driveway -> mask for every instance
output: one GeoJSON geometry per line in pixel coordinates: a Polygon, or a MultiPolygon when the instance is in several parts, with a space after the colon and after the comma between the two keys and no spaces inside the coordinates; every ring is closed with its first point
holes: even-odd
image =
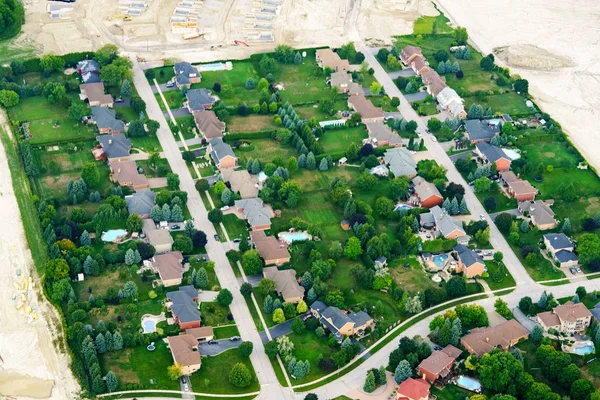
{"type": "Polygon", "coordinates": [[[384,112],[384,116],[385,118],[390,117],[397,119],[403,118],[402,114],[399,112],[384,112]]]}
{"type": "MultiPolygon", "coordinates": [[[[258,286],[260,282],[263,278],[263,275],[261,274],[257,275],[248,275],[246,276],[248,283],[250,283],[253,288],[259,287],[258,286]]],[[[238,278],[241,279],[243,278],[238,278]]]]}
{"type": "Polygon", "coordinates": [[[217,296],[219,292],[217,291],[203,291],[198,294],[198,301],[199,303],[206,302],[214,302],[216,297],[217,296]]]}
{"type": "Polygon", "coordinates": [[[148,180],[150,188],[161,188],[166,187],[168,186],[167,181],[167,179],[163,177],[160,177],[156,178],[148,178],[148,180]]]}
{"type": "MultiPolygon", "coordinates": [[[[178,90],[177,86],[167,87],[167,84],[160,84],[159,86],[162,92],[172,91],[174,90],[178,90]]],[[[158,93],[158,92],[157,88],[153,85],[151,85],[151,86],[153,93],[158,93]]]]}
{"type": "Polygon", "coordinates": [[[518,322],[522,325],[530,332],[531,332],[536,325],[537,325],[537,323],[531,320],[521,311],[519,307],[514,307],[512,310],[513,315],[518,322]]]}
{"type": "MultiPolygon", "coordinates": [[[[180,108],[178,109],[172,109],[171,112],[174,118],[183,117],[192,115],[187,108],[180,108]]],[[[168,111],[163,111],[163,114],[166,119],[170,118],[168,111]]]]}
{"type": "Polygon", "coordinates": [[[181,398],[191,400],[195,399],[195,396],[189,392],[193,391],[190,380],[188,375],[185,375],[186,383],[185,385],[182,381],[183,377],[179,379],[180,389],[183,393],[181,398]],[[185,390],[185,386],[187,386],[187,391],[185,390]]]}
{"type": "Polygon", "coordinates": [[[418,101],[423,100],[428,96],[428,93],[424,91],[420,91],[420,92],[410,94],[406,94],[405,97],[410,103],[418,101]]]}
{"type": "Polygon", "coordinates": [[[121,102],[117,102],[115,101],[113,105],[114,108],[129,107],[130,105],[130,99],[128,98],[123,98],[121,102]]]}
{"type": "Polygon", "coordinates": [[[416,76],[416,73],[411,68],[407,68],[399,71],[388,72],[388,76],[392,79],[395,79],[401,76],[403,77],[407,77],[416,76]]]}
{"type": "Polygon", "coordinates": [[[469,154],[472,154],[472,152],[468,150],[464,151],[464,152],[451,155],[449,157],[454,164],[458,159],[463,159],[467,160],[469,154]]]}
{"type": "Polygon", "coordinates": [[[510,209],[512,210],[507,210],[494,213],[492,213],[489,215],[492,220],[494,221],[497,216],[502,213],[507,213],[514,216],[521,216],[521,214],[518,209],[510,209]]]}
{"type": "MultiPolygon", "coordinates": [[[[202,137],[193,137],[195,138],[185,140],[185,145],[186,144],[189,146],[200,144],[202,143],[202,137]]],[[[176,143],[178,147],[183,147],[184,145],[184,143],[181,141],[176,142],[176,143]]]]}
{"type": "Polygon", "coordinates": [[[242,340],[232,341],[229,339],[222,339],[216,341],[219,342],[215,344],[201,343],[199,345],[199,351],[202,356],[214,356],[233,348],[237,348],[242,342],[242,340]]]}

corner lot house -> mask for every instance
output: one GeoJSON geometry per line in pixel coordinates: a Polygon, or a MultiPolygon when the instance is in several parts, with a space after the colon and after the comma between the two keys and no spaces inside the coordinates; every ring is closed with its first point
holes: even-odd
{"type": "Polygon", "coordinates": [[[366,124],[372,122],[383,122],[384,118],[384,113],[382,109],[375,107],[361,92],[361,94],[350,96],[348,99],[348,106],[357,113],[361,115],[361,121],[366,124]]]}
{"type": "Polygon", "coordinates": [[[126,161],[116,162],[110,161],[109,165],[111,173],[110,177],[111,181],[117,183],[121,186],[131,187],[133,190],[146,189],[150,187],[147,179],[144,175],[139,174],[135,161],[126,161]]]}
{"type": "Polygon", "coordinates": [[[404,65],[408,66],[409,64],[417,58],[423,59],[424,57],[422,53],[422,49],[419,47],[414,46],[410,45],[405,46],[400,53],[400,59],[404,65]]]}
{"type": "Polygon", "coordinates": [[[412,181],[414,185],[415,193],[418,202],[421,207],[432,208],[432,207],[441,205],[443,202],[443,198],[441,194],[434,184],[428,182],[421,177],[417,176],[412,181]]]}
{"type": "Polygon", "coordinates": [[[168,252],[172,250],[172,245],[174,241],[170,234],[168,229],[157,229],[155,222],[151,219],[144,219],[142,222],[143,225],[142,230],[146,237],[148,243],[155,247],[156,253],[163,253],[168,252]]]}
{"type": "Polygon", "coordinates": [[[318,318],[323,326],[327,328],[330,332],[334,334],[339,343],[343,338],[355,335],[360,337],[364,336],[367,328],[374,329],[374,321],[366,312],[362,311],[355,313],[346,313],[338,308],[333,306],[329,307],[320,301],[316,301],[310,306],[310,311],[314,318],[318,318]]]}
{"type": "Polygon", "coordinates": [[[471,144],[475,144],[479,142],[484,141],[488,142],[496,135],[500,134],[500,124],[495,122],[495,120],[465,120],[464,125],[466,134],[465,136],[470,140],[471,144]]]}
{"type": "Polygon", "coordinates": [[[592,314],[583,303],[573,303],[570,301],[562,305],[557,306],[551,311],[540,313],[537,316],[537,320],[545,331],[553,329],[561,333],[572,335],[577,334],[584,334],[586,330],[590,325],[592,320],[592,314]]]}
{"type": "MultiPolygon", "coordinates": [[[[287,248],[286,244],[280,241],[273,236],[266,236],[265,232],[261,230],[250,232],[250,237],[261,257],[265,261],[265,265],[272,265],[270,264],[281,265],[290,261],[291,256],[287,248]]],[[[295,279],[295,273],[294,275],[294,281],[295,279]]]]}
{"type": "Polygon", "coordinates": [[[257,197],[259,192],[257,176],[250,175],[246,169],[239,170],[235,170],[231,168],[227,168],[222,170],[221,171],[221,175],[224,182],[229,182],[231,186],[231,190],[239,193],[242,199],[257,197]]]}
{"type": "Polygon", "coordinates": [[[113,107],[113,97],[109,94],[105,94],[105,88],[103,82],[96,82],[92,83],[85,83],[80,85],[80,94],[79,96],[81,100],[88,100],[90,107],[96,106],[105,107],[113,107]]]}
{"type": "Polygon", "coordinates": [[[450,378],[456,359],[461,355],[462,351],[451,344],[440,350],[433,351],[429,357],[421,361],[421,362],[417,367],[418,372],[421,377],[431,383],[433,383],[437,381],[441,383],[446,383],[450,378]]]}
{"type": "Polygon", "coordinates": [[[105,107],[95,106],[92,109],[92,120],[87,122],[96,125],[100,134],[114,134],[123,133],[126,129],[125,123],[122,121],[116,118],[116,114],[114,110],[105,107]]]}
{"type": "Polygon", "coordinates": [[[230,145],[224,142],[221,138],[218,137],[213,139],[209,143],[208,150],[215,164],[219,169],[228,168],[233,168],[237,166],[238,162],[237,158],[230,145]]]}
{"type": "Polygon", "coordinates": [[[574,245],[568,237],[563,233],[558,234],[545,234],[543,237],[546,248],[552,255],[555,261],[559,263],[561,267],[572,267],[578,265],[578,257],[573,253],[574,249],[574,245]]]}
{"type": "Polygon", "coordinates": [[[423,379],[408,378],[408,379],[401,383],[398,388],[396,396],[396,400],[428,400],[430,393],[430,386],[428,382],[423,379]]]}
{"type": "Polygon", "coordinates": [[[183,257],[180,251],[174,251],[158,255],[155,255],[152,259],[152,267],[155,272],[158,273],[162,282],[165,287],[180,285],[182,284],[183,268],[182,263],[183,257]]]}
{"type": "Polygon", "coordinates": [[[203,89],[191,89],[186,92],[186,100],[182,106],[189,109],[190,113],[194,113],[194,111],[201,111],[206,110],[211,108],[218,99],[218,98],[212,96],[210,90],[202,88],[203,89]]]}
{"type": "Polygon", "coordinates": [[[264,206],[263,200],[259,198],[248,198],[250,199],[235,200],[235,206],[238,212],[242,212],[253,230],[263,230],[270,229],[271,223],[272,211],[264,206]]]}
{"type": "Polygon", "coordinates": [[[409,151],[405,147],[389,149],[384,153],[383,159],[389,166],[389,170],[393,173],[395,177],[405,176],[412,180],[417,174],[416,165],[409,151]]]}
{"type": "Polygon", "coordinates": [[[463,245],[458,245],[453,248],[457,255],[458,263],[456,270],[457,273],[464,273],[468,279],[477,276],[481,276],[485,269],[485,264],[483,260],[477,253],[469,249],[463,245]]]}
{"type": "Polygon", "coordinates": [[[531,223],[540,230],[545,230],[557,228],[558,222],[554,217],[555,213],[551,210],[550,206],[554,202],[551,200],[544,201],[542,200],[537,200],[533,201],[524,201],[518,203],[518,210],[525,216],[529,216],[531,223]]]}
{"type": "Polygon", "coordinates": [[[95,83],[101,82],[99,75],[100,71],[100,67],[96,60],[85,59],[77,63],[77,72],[82,78],[84,84],[95,83]]]}
{"type": "Polygon", "coordinates": [[[502,182],[504,182],[507,186],[507,191],[510,197],[516,198],[518,202],[526,201],[530,201],[534,200],[538,192],[538,190],[534,187],[527,181],[521,179],[517,176],[511,171],[503,171],[499,173],[502,182]]]}
{"type": "Polygon", "coordinates": [[[172,313],[176,323],[179,325],[182,330],[200,327],[201,323],[200,313],[196,302],[198,298],[198,291],[192,286],[181,286],[178,291],[173,292],[169,292],[166,294],[167,302],[167,306],[172,313]]]}
{"type": "Polygon", "coordinates": [[[391,146],[398,147],[402,146],[402,140],[400,136],[396,134],[393,130],[383,123],[381,122],[367,122],[366,126],[369,137],[374,146],[391,146]]]}
{"type": "Polygon", "coordinates": [[[350,67],[348,60],[342,60],[337,53],[333,51],[329,48],[317,50],[315,55],[317,64],[321,69],[329,68],[335,72],[348,71],[350,67]]]}
{"type": "Polygon", "coordinates": [[[480,328],[472,329],[470,333],[461,338],[461,344],[469,353],[478,355],[480,357],[496,348],[502,349],[506,352],[511,347],[518,343],[522,339],[527,339],[530,332],[515,320],[509,320],[494,327],[480,328]]]}
{"type": "Polygon", "coordinates": [[[134,213],[139,215],[142,219],[149,218],[151,211],[152,207],[155,205],[156,193],[148,189],[140,189],[131,195],[125,196],[125,200],[127,204],[128,211],[130,214],[134,213]]]}
{"type": "Polygon", "coordinates": [[[174,362],[182,366],[182,371],[184,375],[189,375],[200,369],[201,365],[201,357],[198,348],[198,342],[195,337],[189,334],[185,334],[181,335],[167,337],[166,339],[173,358],[174,362]]]}
{"type": "Polygon", "coordinates": [[[194,111],[193,114],[195,122],[198,129],[202,136],[208,140],[215,138],[222,138],[225,132],[225,123],[219,120],[216,115],[212,110],[202,110],[198,111],[194,111]]]}
{"type": "Polygon", "coordinates": [[[201,76],[196,67],[187,62],[179,62],[174,65],[175,79],[176,87],[180,88],[184,86],[189,89],[191,84],[195,83],[199,83],[201,80],[201,76]]]}
{"type": "Polygon", "coordinates": [[[420,215],[421,225],[425,227],[433,227],[436,237],[441,236],[447,239],[457,239],[465,237],[466,235],[462,222],[451,217],[445,209],[438,206],[435,206],[431,208],[429,213],[424,213],[420,215]]]}
{"type": "Polygon", "coordinates": [[[494,163],[497,171],[509,171],[511,163],[511,159],[506,155],[502,149],[496,146],[487,143],[482,141],[477,143],[475,150],[477,154],[484,162],[489,163],[494,163]]]}
{"type": "Polygon", "coordinates": [[[117,134],[113,134],[102,136],[97,136],[96,138],[102,150],[102,154],[95,155],[95,159],[106,159],[110,162],[128,161],[130,157],[131,142],[123,133],[119,133],[117,134]]]}
{"type": "Polygon", "coordinates": [[[290,303],[299,303],[303,299],[305,288],[299,285],[296,279],[296,271],[292,269],[284,270],[280,270],[275,266],[263,268],[263,274],[264,278],[272,280],[276,283],[276,291],[278,295],[283,297],[284,301],[290,303]]]}

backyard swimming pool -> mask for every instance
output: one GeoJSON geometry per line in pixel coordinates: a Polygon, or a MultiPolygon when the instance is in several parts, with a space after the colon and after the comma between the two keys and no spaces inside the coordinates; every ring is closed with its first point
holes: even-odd
{"type": "Polygon", "coordinates": [[[107,231],[102,234],[101,239],[105,242],[114,242],[119,238],[126,235],[127,231],[123,229],[114,229],[116,230],[111,230],[107,231]]]}
{"type": "Polygon", "coordinates": [[[410,206],[405,204],[400,204],[396,206],[396,211],[405,210],[411,210],[413,207],[410,206]]]}
{"type": "Polygon", "coordinates": [[[447,254],[443,254],[441,255],[437,255],[433,257],[433,262],[436,266],[441,268],[444,264],[447,259],[448,259],[448,255],[447,254]]]}
{"type": "Polygon", "coordinates": [[[144,333],[151,333],[156,332],[156,324],[154,320],[152,319],[147,319],[141,322],[144,330],[144,333]]]}
{"type": "Polygon", "coordinates": [[[306,232],[282,232],[278,235],[281,240],[282,240],[288,243],[291,243],[295,241],[301,241],[308,240],[312,237],[306,232]]]}
{"type": "Polygon", "coordinates": [[[213,71],[219,71],[225,69],[223,64],[221,63],[214,63],[210,64],[207,64],[201,65],[201,70],[202,72],[213,71]]]}
{"type": "Polygon", "coordinates": [[[593,345],[584,345],[586,346],[576,347],[572,351],[576,354],[581,355],[585,355],[593,353],[595,348],[594,347],[593,345]]]}
{"type": "Polygon", "coordinates": [[[481,383],[477,380],[476,379],[461,375],[457,379],[457,384],[458,386],[463,388],[474,392],[478,392],[481,391],[481,383]]]}

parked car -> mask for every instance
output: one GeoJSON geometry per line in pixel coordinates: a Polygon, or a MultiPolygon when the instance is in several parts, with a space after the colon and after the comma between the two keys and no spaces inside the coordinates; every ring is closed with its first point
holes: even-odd
{"type": "Polygon", "coordinates": [[[209,345],[218,344],[218,341],[213,339],[214,340],[211,340],[207,342],[209,345]]]}
{"type": "Polygon", "coordinates": [[[182,261],[183,265],[184,264],[189,262],[189,256],[183,256],[182,261]]]}
{"type": "Polygon", "coordinates": [[[230,341],[239,341],[241,339],[240,336],[232,336],[231,338],[230,336],[230,341]]]}
{"type": "Polygon", "coordinates": [[[113,101],[116,103],[122,103],[124,100],[121,98],[117,98],[113,101]]]}
{"type": "Polygon", "coordinates": [[[186,384],[187,382],[187,380],[185,376],[181,377],[181,380],[182,384],[186,384]]]}
{"type": "Polygon", "coordinates": [[[434,136],[432,136],[431,139],[433,142],[437,142],[437,138],[434,136]]]}
{"type": "Polygon", "coordinates": [[[233,243],[239,243],[242,241],[238,238],[237,238],[233,240],[233,243]]]}
{"type": "Polygon", "coordinates": [[[166,85],[167,88],[171,88],[175,86],[175,83],[173,82],[168,82],[166,85]]]}
{"type": "Polygon", "coordinates": [[[189,391],[189,387],[188,384],[184,384],[183,387],[184,391],[189,391]]]}
{"type": "Polygon", "coordinates": [[[180,225],[172,225],[171,228],[171,230],[176,230],[181,229],[180,225]]]}
{"type": "Polygon", "coordinates": [[[480,214],[480,220],[483,220],[481,221],[485,220],[485,218],[484,214],[480,214]]]}
{"type": "Polygon", "coordinates": [[[570,274],[576,275],[577,273],[577,269],[575,268],[571,268],[568,270],[572,273],[570,274]]]}
{"type": "Polygon", "coordinates": [[[230,207],[228,206],[224,206],[220,208],[221,211],[225,211],[229,210],[230,207]]]}
{"type": "Polygon", "coordinates": [[[216,241],[219,241],[219,237],[217,233],[216,235],[215,233],[214,238],[216,241]]]}

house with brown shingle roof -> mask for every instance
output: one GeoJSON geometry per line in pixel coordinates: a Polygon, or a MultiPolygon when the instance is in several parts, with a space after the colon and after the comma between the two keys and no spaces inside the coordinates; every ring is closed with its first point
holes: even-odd
{"type": "Polygon", "coordinates": [[[423,84],[427,86],[427,90],[433,97],[437,97],[440,92],[447,87],[445,83],[445,78],[440,76],[435,70],[429,70],[422,72],[421,76],[423,84]]]}
{"type": "Polygon", "coordinates": [[[182,253],[178,251],[172,251],[174,252],[169,252],[159,255],[155,255],[152,259],[152,266],[154,271],[158,273],[162,282],[165,287],[179,285],[182,283],[183,269],[182,263],[183,259],[182,253]]]}
{"type": "Polygon", "coordinates": [[[88,100],[90,107],[94,106],[107,107],[113,107],[113,97],[109,94],[105,94],[105,90],[104,83],[100,82],[96,82],[94,83],[86,83],[80,85],[80,94],[79,96],[81,100],[88,100]]]}
{"type": "Polygon", "coordinates": [[[528,338],[529,334],[528,330],[515,320],[509,320],[493,327],[478,328],[472,329],[470,333],[461,338],[461,344],[469,353],[478,355],[480,357],[494,349],[498,348],[506,351],[511,347],[518,343],[522,339],[528,338]]]}
{"type": "Polygon", "coordinates": [[[402,141],[401,137],[397,134],[388,126],[382,122],[370,122],[366,124],[366,128],[370,139],[375,147],[380,146],[385,146],[402,147],[402,141]]]}
{"type": "Polygon", "coordinates": [[[278,295],[282,296],[285,302],[292,303],[298,303],[303,300],[305,288],[299,285],[296,276],[295,270],[290,269],[281,271],[275,266],[262,269],[264,278],[272,280],[276,283],[276,291],[278,295]]]}
{"type": "Polygon", "coordinates": [[[121,162],[109,162],[109,166],[111,173],[110,177],[111,181],[118,183],[121,186],[127,186],[132,188],[135,190],[149,188],[149,184],[148,180],[144,175],[139,173],[135,161],[123,161],[121,162]]]}
{"type": "Polygon", "coordinates": [[[592,314],[583,303],[574,303],[570,301],[562,305],[557,306],[551,311],[540,313],[537,316],[537,320],[545,331],[553,329],[561,333],[572,335],[578,333],[584,333],[591,323],[592,319],[592,314]]]}
{"type": "Polygon", "coordinates": [[[552,200],[536,200],[534,201],[524,201],[518,203],[518,210],[525,216],[529,216],[531,223],[540,230],[555,229],[559,222],[554,218],[555,214],[550,207],[555,202],[552,200]]]}
{"type": "Polygon", "coordinates": [[[208,140],[219,137],[222,138],[224,134],[226,126],[224,122],[220,121],[212,110],[199,110],[193,112],[194,119],[197,127],[200,133],[208,140]]]}
{"type": "Polygon", "coordinates": [[[421,377],[431,383],[438,381],[442,383],[446,383],[450,379],[453,367],[456,360],[461,354],[461,350],[451,345],[449,345],[441,350],[433,351],[430,356],[423,360],[421,362],[417,367],[418,372],[421,377]]]}
{"type": "Polygon", "coordinates": [[[361,115],[361,120],[363,123],[376,122],[383,122],[384,118],[384,113],[382,109],[374,106],[371,101],[366,98],[363,93],[357,95],[353,95],[348,98],[348,106],[357,113],[361,115]]]}
{"type": "Polygon", "coordinates": [[[242,199],[257,197],[259,192],[258,185],[258,181],[256,175],[250,175],[246,169],[236,170],[229,168],[221,170],[221,175],[224,182],[229,182],[233,192],[239,192],[242,199]]]}
{"type": "Polygon", "coordinates": [[[317,64],[320,68],[324,69],[328,67],[335,72],[344,71],[348,71],[350,67],[348,60],[341,59],[337,53],[332,51],[333,50],[329,48],[317,50],[315,55],[317,64]]]}
{"type": "Polygon", "coordinates": [[[198,342],[195,337],[189,334],[184,334],[182,335],[166,337],[166,341],[171,352],[174,362],[182,366],[182,371],[184,375],[189,375],[200,369],[201,363],[201,357],[198,348],[198,342]]]}
{"type": "Polygon", "coordinates": [[[424,58],[420,47],[410,45],[405,46],[400,53],[400,59],[404,64],[408,66],[411,62],[417,58],[419,58],[423,59],[424,58]]]}
{"type": "Polygon", "coordinates": [[[415,58],[410,64],[410,66],[417,75],[418,76],[425,72],[430,71],[429,65],[427,61],[423,58],[415,58]]]}
{"type": "Polygon", "coordinates": [[[417,197],[419,205],[423,207],[430,208],[436,206],[440,206],[443,202],[443,197],[437,188],[434,184],[427,181],[423,178],[417,175],[412,181],[414,185],[415,195],[417,197]]]}
{"type": "Polygon", "coordinates": [[[510,197],[516,198],[518,202],[535,200],[535,197],[538,192],[538,190],[534,187],[527,181],[521,179],[511,171],[501,171],[499,174],[502,182],[506,184],[508,193],[510,197]]]}
{"type": "Polygon", "coordinates": [[[426,400],[429,398],[430,390],[430,384],[423,379],[408,378],[400,384],[397,391],[396,400],[426,400]]]}
{"type": "Polygon", "coordinates": [[[204,326],[200,327],[187,329],[186,328],[185,333],[191,335],[199,342],[206,342],[212,340],[214,337],[214,331],[212,326],[204,326]]]}
{"type": "Polygon", "coordinates": [[[259,230],[250,232],[250,237],[261,257],[265,261],[265,265],[269,265],[273,264],[277,265],[281,265],[290,261],[291,256],[287,248],[286,244],[280,241],[273,236],[267,236],[263,230],[259,230]]]}

